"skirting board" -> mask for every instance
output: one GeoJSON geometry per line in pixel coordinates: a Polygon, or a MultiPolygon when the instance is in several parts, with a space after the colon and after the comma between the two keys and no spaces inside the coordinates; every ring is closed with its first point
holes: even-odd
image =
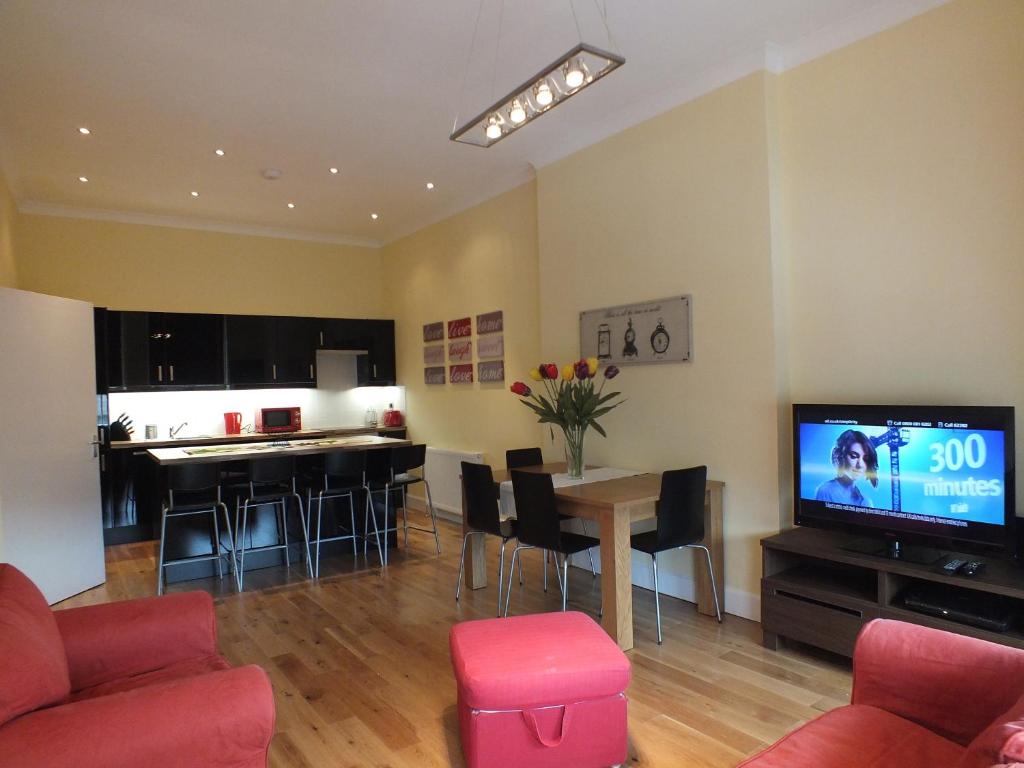
{"type": "MultiPolygon", "coordinates": [[[[725,612],[760,623],[761,612],[760,596],[733,587],[725,586],[725,612]]],[[[659,574],[659,586],[661,594],[696,603],[696,586],[693,578],[662,569],[659,574]]],[[[650,559],[645,555],[634,555],[632,566],[632,583],[652,592],[651,598],[653,601],[653,570],[650,565],[650,559]]],[[[461,524],[461,510],[452,510],[435,505],[435,512],[440,518],[461,524]]],[[[409,508],[425,511],[424,498],[409,495],[409,508]]],[[[577,556],[578,562],[573,562],[574,567],[589,569],[589,561],[584,554],[577,556]]],[[[596,569],[600,572],[600,553],[595,549],[593,553],[596,569]]]]}

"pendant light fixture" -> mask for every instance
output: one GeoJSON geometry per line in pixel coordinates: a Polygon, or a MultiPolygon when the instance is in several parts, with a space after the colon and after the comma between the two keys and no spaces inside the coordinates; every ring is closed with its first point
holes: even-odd
{"type": "MultiPolygon", "coordinates": [[[[459,125],[456,117],[456,126],[450,136],[452,141],[483,147],[491,146],[591,85],[626,62],[622,56],[585,43],[581,40],[563,55],[502,97],[471,119],[459,125]]],[[[598,8],[611,44],[612,40],[605,13],[598,8]]],[[[571,0],[570,6],[579,36],[579,23],[571,0]]],[[[496,47],[500,46],[500,21],[496,47]]],[[[477,31],[475,27],[473,42],[475,46],[477,31]]]]}

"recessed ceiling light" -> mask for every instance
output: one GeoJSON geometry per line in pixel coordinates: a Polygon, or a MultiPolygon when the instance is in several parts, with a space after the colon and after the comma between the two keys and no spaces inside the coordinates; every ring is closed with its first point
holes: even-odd
{"type": "Polygon", "coordinates": [[[215,148],[215,154],[218,156],[222,157],[225,155],[225,151],[221,148],[217,148],[216,150],[215,148]]]}
{"type": "Polygon", "coordinates": [[[81,183],[86,183],[90,180],[87,177],[83,176],[79,176],[78,179],[81,183]]]}
{"type": "Polygon", "coordinates": [[[200,193],[197,191],[191,191],[190,195],[194,198],[195,198],[199,197],[200,193]]]}
{"type": "Polygon", "coordinates": [[[426,188],[429,190],[433,190],[434,188],[434,184],[431,182],[427,182],[426,184],[426,188]]]}
{"type": "Polygon", "coordinates": [[[377,220],[379,217],[377,213],[371,213],[371,219],[373,220],[377,220]]]}
{"type": "Polygon", "coordinates": [[[331,167],[329,170],[331,174],[338,174],[340,170],[336,167],[331,167]]]}
{"type": "Polygon", "coordinates": [[[286,204],[289,209],[293,209],[295,208],[295,204],[291,202],[290,202],[286,204]]]}
{"type": "Polygon", "coordinates": [[[83,135],[90,135],[91,132],[89,128],[82,126],[84,127],[79,127],[78,131],[83,135]]]}

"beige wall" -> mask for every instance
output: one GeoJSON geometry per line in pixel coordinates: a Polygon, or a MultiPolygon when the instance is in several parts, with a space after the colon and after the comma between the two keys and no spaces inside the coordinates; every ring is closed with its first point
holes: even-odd
{"type": "Polygon", "coordinates": [[[0,287],[17,287],[18,283],[14,249],[14,231],[18,215],[11,195],[2,172],[0,172],[0,287]]]}
{"type": "MultiPolygon", "coordinates": [[[[779,103],[784,215],[791,260],[790,336],[792,399],[799,401],[888,402],[1024,405],[1024,39],[1024,3],[1014,0],[966,0],[942,6],[912,21],[788,72],[780,80],[779,103]]],[[[1017,466],[1024,457],[1024,448],[1018,443],[1017,466]]]]}
{"type": "MultiPolygon", "coordinates": [[[[751,613],[760,573],[758,537],[778,531],[777,431],[768,157],[764,75],[753,75],[542,169],[538,175],[542,356],[563,362],[579,354],[578,312],[584,309],[692,293],[693,361],[682,364],[625,367],[616,382],[629,400],[602,420],[609,438],[587,437],[585,455],[598,463],[650,471],[707,464],[710,478],[725,481],[728,601],[733,609],[751,613]]],[[[689,556],[682,552],[665,555],[662,568],[686,593],[689,556]]],[[[650,559],[635,555],[635,576],[649,582],[650,559]]]]}
{"type": "Polygon", "coordinates": [[[39,215],[21,215],[18,224],[19,288],[78,299],[117,309],[359,317],[390,316],[382,306],[380,288],[380,252],[376,249],[236,234],[39,215]]]}
{"type": "Polygon", "coordinates": [[[537,364],[539,352],[539,318],[535,184],[531,182],[383,248],[386,305],[396,321],[398,378],[406,385],[407,403],[411,415],[411,437],[441,448],[483,452],[487,462],[504,467],[504,451],[509,448],[538,445],[540,431],[532,415],[506,387],[537,364]],[[475,315],[495,310],[504,311],[506,384],[426,386],[423,382],[423,324],[471,316],[475,315]]]}

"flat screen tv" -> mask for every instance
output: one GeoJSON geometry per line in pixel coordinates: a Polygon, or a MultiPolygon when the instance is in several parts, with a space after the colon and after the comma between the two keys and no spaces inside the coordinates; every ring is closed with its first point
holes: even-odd
{"type": "Polygon", "coordinates": [[[913,544],[971,552],[999,549],[1009,555],[1015,553],[1014,408],[1008,407],[900,406],[798,404],[793,406],[794,436],[795,524],[837,529],[871,537],[864,544],[853,548],[893,557],[932,563],[943,553],[919,546],[913,555],[913,544]]]}

